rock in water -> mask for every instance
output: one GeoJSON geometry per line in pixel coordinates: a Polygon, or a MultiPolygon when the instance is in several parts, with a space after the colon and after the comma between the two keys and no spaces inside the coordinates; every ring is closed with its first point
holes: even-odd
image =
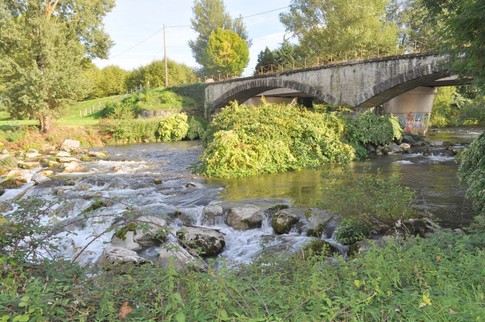
{"type": "Polygon", "coordinates": [[[184,245],[188,247],[199,255],[205,257],[214,256],[220,253],[223,249],[225,245],[225,242],[223,234],[216,230],[207,228],[199,227],[185,227],[180,230],[176,234],[179,239],[184,245]]]}
{"type": "Polygon", "coordinates": [[[166,221],[160,218],[151,216],[142,216],[119,230],[119,233],[114,235],[111,241],[113,246],[118,246],[133,250],[140,250],[145,247],[150,247],[161,243],[166,239],[167,227],[166,221]]]}
{"type": "Polygon", "coordinates": [[[162,249],[159,252],[158,257],[155,259],[159,266],[163,267],[167,267],[171,261],[175,269],[179,270],[187,268],[193,268],[200,271],[204,271],[205,270],[204,266],[200,263],[198,259],[193,256],[186,250],[181,246],[177,244],[173,243],[168,243],[163,245],[162,249]]]}
{"type": "Polygon", "coordinates": [[[60,149],[62,150],[70,152],[71,151],[75,151],[80,149],[81,148],[81,144],[80,141],[69,139],[67,139],[61,144],[60,149]]]}
{"type": "Polygon", "coordinates": [[[202,213],[202,224],[205,225],[215,225],[223,223],[223,208],[219,205],[208,205],[203,208],[202,213]]]}
{"type": "Polygon", "coordinates": [[[259,228],[262,226],[263,216],[263,212],[260,208],[253,206],[247,206],[245,207],[241,207],[231,208],[228,213],[227,220],[227,224],[236,230],[247,230],[255,228],[259,228]]]}
{"type": "Polygon", "coordinates": [[[140,257],[135,251],[129,250],[121,247],[117,247],[111,246],[112,247],[105,248],[99,260],[97,265],[104,266],[112,264],[133,263],[135,264],[148,262],[145,258],[140,257]]]}
{"type": "Polygon", "coordinates": [[[276,234],[285,234],[289,233],[293,225],[297,223],[299,219],[296,215],[288,212],[285,212],[285,210],[283,210],[273,214],[271,222],[274,230],[276,234]]]}

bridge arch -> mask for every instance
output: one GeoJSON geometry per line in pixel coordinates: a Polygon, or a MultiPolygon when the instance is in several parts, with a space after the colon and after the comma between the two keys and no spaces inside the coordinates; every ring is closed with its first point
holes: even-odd
{"type": "Polygon", "coordinates": [[[304,93],[308,95],[319,99],[325,102],[331,102],[335,100],[335,98],[328,94],[322,92],[319,88],[293,80],[289,80],[273,77],[263,77],[252,79],[240,85],[231,88],[214,101],[208,108],[206,112],[209,115],[214,112],[225,106],[231,101],[235,101],[242,103],[253,97],[270,90],[282,88],[289,89],[304,93]]]}
{"type": "Polygon", "coordinates": [[[420,86],[431,87],[454,85],[459,83],[455,81],[442,83],[438,80],[452,76],[450,72],[446,69],[438,67],[438,64],[443,62],[436,61],[432,64],[414,66],[396,75],[388,75],[382,81],[378,82],[371,87],[366,87],[362,94],[361,103],[356,106],[366,108],[378,106],[396,97],[420,86]]]}

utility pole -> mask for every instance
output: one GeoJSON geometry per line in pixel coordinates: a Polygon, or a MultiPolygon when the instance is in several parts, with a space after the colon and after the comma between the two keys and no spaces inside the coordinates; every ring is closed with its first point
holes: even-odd
{"type": "Polygon", "coordinates": [[[165,73],[165,86],[167,89],[168,85],[168,63],[167,59],[166,44],[166,38],[165,25],[163,25],[164,45],[164,55],[165,73]]]}

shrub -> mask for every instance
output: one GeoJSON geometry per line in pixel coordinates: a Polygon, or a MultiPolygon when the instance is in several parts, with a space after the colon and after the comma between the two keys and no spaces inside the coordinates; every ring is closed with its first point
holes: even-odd
{"type": "Polygon", "coordinates": [[[173,114],[170,114],[159,120],[158,126],[156,130],[155,134],[157,138],[164,142],[171,141],[179,141],[186,137],[189,128],[187,115],[182,113],[177,113],[173,114]]]}
{"type": "Polygon", "coordinates": [[[371,227],[377,231],[383,231],[388,229],[397,221],[401,219],[406,219],[415,216],[415,212],[412,206],[414,199],[415,193],[407,187],[402,187],[397,176],[384,177],[380,172],[374,174],[354,175],[349,171],[347,175],[343,174],[339,174],[335,179],[335,183],[325,187],[324,197],[320,202],[320,207],[334,212],[345,218],[353,219],[366,225],[371,227]]]}
{"type": "Polygon", "coordinates": [[[336,240],[345,245],[350,245],[362,240],[366,239],[372,230],[372,228],[367,225],[355,220],[344,219],[337,228],[335,232],[335,236],[336,240]]]}
{"type": "Polygon", "coordinates": [[[479,215],[485,216],[485,131],[460,155],[460,159],[459,176],[462,182],[466,184],[467,186],[466,196],[471,200],[476,214],[479,215]]]}
{"type": "Polygon", "coordinates": [[[207,126],[207,121],[204,119],[197,117],[190,117],[188,123],[189,129],[188,127],[187,137],[189,140],[193,140],[202,138],[204,136],[207,126]]]}
{"type": "Polygon", "coordinates": [[[402,140],[402,130],[398,120],[391,115],[379,116],[373,113],[367,112],[368,113],[358,114],[353,121],[349,121],[346,127],[346,132],[345,136],[358,152],[358,157],[361,158],[367,155],[365,148],[366,144],[370,143],[376,146],[389,144],[396,140],[402,140]]]}
{"type": "Polygon", "coordinates": [[[156,131],[158,127],[160,119],[125,119],[121,120],[106,120],[100,123],[101,129],[101,133],[111,138],[115,143],[129,143],[152,142],[156,142],[157,140],[156,131]]]}
{"type": "Polygon", "coordinates": [[[258,107],[240,106],[234,103],[218,114],[210,125],[204,140],[206,148],[201,157],[199,171],[208,176],[221,177],[240,177],[266,173],[282,172],[311,167],[317,167],[327,163],[346,163],[352,160],[354,156],[354,151],[352,147],[342,142],[339,130],[341,126],[341,121],[332,115],[317,113],[297,108],[290,105],[264,104],[258,107]]]}

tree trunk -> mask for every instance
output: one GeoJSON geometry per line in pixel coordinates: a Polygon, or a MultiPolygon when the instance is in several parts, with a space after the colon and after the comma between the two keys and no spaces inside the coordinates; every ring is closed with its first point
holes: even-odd
{"type": "Polygon", "coordinates": [[[41,133],[45,133],[49,132],[52,126],[52,118],[48,115],[40,115],[39,118],[40,131],[41,133]]]}

